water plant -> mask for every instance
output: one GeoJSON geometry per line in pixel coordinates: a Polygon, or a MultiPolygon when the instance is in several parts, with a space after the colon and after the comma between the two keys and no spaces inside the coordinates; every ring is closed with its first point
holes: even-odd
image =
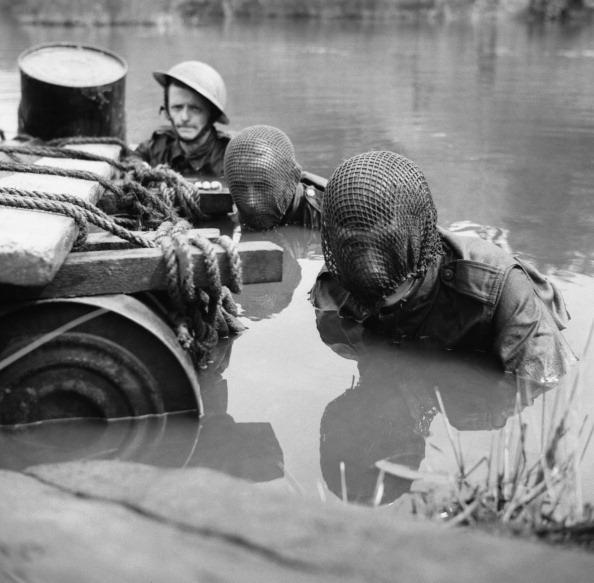
{"type": "MultiPolygon", "coordinates": [[[[470,465],[466,460],[459,436],[450,424],[438,386],[435,391],[457,470],[448,476],[414,471],[382,459],[376,465],[379,470],[376,500],[380,500],[384,474],[390,474],[419,481],[419,488],[410,494],[411,509],[414,515],[443,522],[450,526],[459,525],[474,526],[494,532],[516,534],[555,543],[594,549],[594,508],[591,502],[584,501],[582,489],[582,461],[592,439],[594,428],[590,416],[582,410],[580,396],[588,381],[581,372],[588,360],[583,356],[582,363],[565,383],[542,395],[539,424],[528,423],[521,409],[522,392],[531,388],[518,378],[515,412],[503,429],[492,434],[489,453],[470,465]]],[[[586,346],[585,356],[594,336],[593,323],[586,346]]]]}

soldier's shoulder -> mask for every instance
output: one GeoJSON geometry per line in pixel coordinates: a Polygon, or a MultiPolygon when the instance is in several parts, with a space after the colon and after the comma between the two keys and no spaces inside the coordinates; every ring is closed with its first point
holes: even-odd
{"type": "Polygon", "coordinates": [[[151,135],[150,140],[176,139],[176,134],[171,126],[161,126],[155,129],[151,135]]]}
{"type": "Polygon", "coordinates": [[[236,130],[226,129],[222,129],[218,127],[216,129],[217,140],[227,143],[240,132],[236,130]]]}

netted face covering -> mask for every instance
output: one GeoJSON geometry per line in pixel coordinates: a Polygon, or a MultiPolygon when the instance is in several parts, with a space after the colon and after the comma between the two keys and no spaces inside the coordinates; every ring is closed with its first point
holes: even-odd
{"type": "Polygon", "coordinates": [[[409,278],[421,277],[430,265],[443,253],[441,239],[437,229],[437,214],[427,182],[421,170],[409,159],[389,151],[374,151],[355,156],[342,163],[334,172],[326,188],[322,216],[322,248],[328,269],[360,304],[375,308],[402,283],[409,278]]]}
{"type": "Polygon", "coordinates": [[[292,202],[301,176],[301,169],[296,160],[294,148],[287,135],[277,128],[264,125],[247,127],[231,140],[227,147],[224,161],[225,175],[232,198],[238,209],[241,222],[254,229],[267,229],[280,224],[292,202]]]}

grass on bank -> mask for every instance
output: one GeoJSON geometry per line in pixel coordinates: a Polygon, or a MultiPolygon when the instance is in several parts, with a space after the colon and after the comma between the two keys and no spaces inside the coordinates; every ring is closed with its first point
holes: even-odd
{"type": "MultiPolygon", "coordinates": [[[[402,478],[419,479],[423,482],[423,490],[413,492],[410,498],[413,514],[448,524],[476,527],[493,532],[519,535],[558,544],[582,547],[594,552],[594,509],[591,503],[584,501],[582,489],[582,464],[586,451],[591,443],[594,429],[590,415],[580,407],[580,393],[591,385],[591,380],[583,378],[578,367],[564,403],[563,396],[567,394],[560,387],[542,396],[540,435],[535,435],[536,429],[527,423],[521,410],[520,387],[518,383],[515,413],[502,430],[493,433],[489,453],[471,466],[467,465],[459,439],[449,422],[438,387],[435,391],[445,425],[449,443],[456,461],[456,474],[446,479],[448,486],[443,485],[444,477],[415,472],[384,460],[377,463],[379,472],[376,501],[381,500],[384,474],[392,474],[402,478]],[[530,438],[538,444],[536,456],[529,451],[530,438]]],[[[594,334],[594,323],[590,331],[584,355],[589,354],[594,334]]]]}

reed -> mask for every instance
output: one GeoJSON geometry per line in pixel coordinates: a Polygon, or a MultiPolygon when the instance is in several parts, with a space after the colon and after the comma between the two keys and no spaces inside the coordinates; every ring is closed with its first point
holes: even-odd
{"type": "MultiPolygon", "coordinates": [[[[540,432],[527,421],[521,410],[521,392],[524,388],[519,380],[515,411],[503,429],[493,435],[489,453],[468,467],[455,429],[450,424],[437,386],[435,391],[445,425],[449,444],[455,460],[455,474],[449,476],[449,484],[446,488],[428,475],[425,481],[420,475],[420,490],[412,493],[412,508],[414,514],[450,525],[464,525],[536,538],[555,543],[594,549],[594,507],[583,499],[581,468],[585,453],[591,443],[594,430],[590,416],[582,410],[580,396],[588,381],[584,379],[580,368],[576,368],[574,376],[567,379],[565,385],[543,395],[540,432]]],[[[389,466],[384,459],[377,464],[380,475],[391,474],[404,477],[401,468],[389,466]]],[[[587,363],[586,355],[593,353],[594,322],[581,361],[587,363]]]]}

